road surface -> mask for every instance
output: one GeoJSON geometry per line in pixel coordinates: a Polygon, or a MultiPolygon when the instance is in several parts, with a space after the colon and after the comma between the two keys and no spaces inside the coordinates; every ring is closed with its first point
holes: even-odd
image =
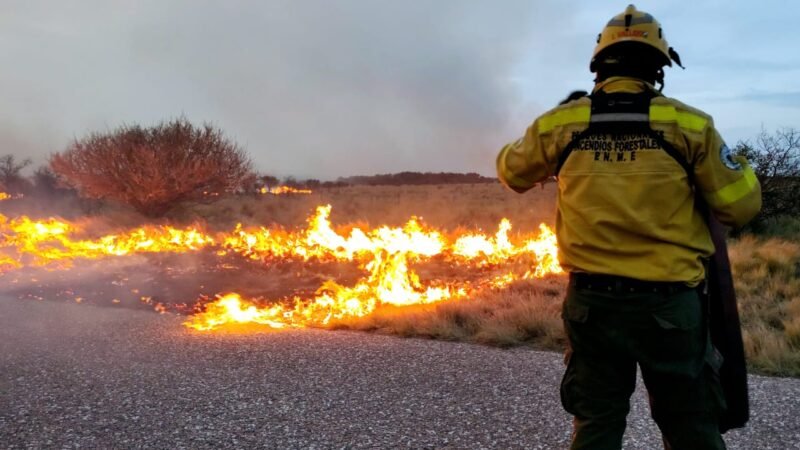
{"type": "MultiPolygon", "coordinates": [[[[504,350],[475,345],[389,337],[362,333],[303,330],[245,334],[201,334],[184,330],[179,317],[119,308],[0,298],[0,448],[274,448],[278,449],[377,448],[444,448],[461,449],[566,448],[571,420],[560,408],[557,385],[563,368],[561,355],[524,349],[504,350]]],[[[725,435],[730,449],[791,449],[800,446],[800,380],[751,376],[753,417],[749,428],[725,435]]],[[[650,418],[641,388],[635,394],[625,445],[631,449],[658,449],[660,437],[650,418]]]]}

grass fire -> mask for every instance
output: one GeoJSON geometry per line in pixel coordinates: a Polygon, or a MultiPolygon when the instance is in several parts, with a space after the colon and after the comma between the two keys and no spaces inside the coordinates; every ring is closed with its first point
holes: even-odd
{"type": "Polygon", "coordinates": [[[795,3],[699,2],[690,9],[662,1],[654,12],[588,2],[385,1],[69,2],[31,0],[4,5],[0,183],[0,449],[99,448],[283,449],[510,448],[628,447],[713,448],[795,448],[800,438],[800,112],[793,75],[795,3]]]}
{"type": "MultiPolygon", "coordinates": [[[[523,345],[552,350],[563,349],[564,339],[560,315],[566,279],[557,263],[557,246],[549,225],[554,219],[555,185],[547,185],[533,196],[511,196],[495,183],[480,184],[324,187],[304,195],[220,195],[214,203],[190,202],[172,211],[167,218],[154,219],[108,205],[91,214],[76,214],[62,202],[47,208],[33,208],[38,203],[33,195],[4,200],[0,220],[0,277],[4,294],[31,301],[54,300],[184,315],[186,330],[199,333],[246,333],[304,327],[360,330],[397,335],[476,342],[505,347],[523,345]]],[[[751,368],[759,372],[787,375],[800,375],[800,309],[800,285],[796,276],[800,250],[794,238],[741,236],[731,242],[731,256],[742,311],[745,343],[751,368]]]]}
{"type": "Polygon", "coordinates": [[[313,191],[309,189],[300,189],[289,186],[282,185],[269,188],[265,187],[260,188],[259,191],[262,194],[280,195],[293,194],[311,194],[313,191]]]}
{"type": "Polygon", "coordinates": [[[240,223],[230,232],[213,232],[200,226],[177,228],[169,226],[146,226],[93,238],[79,237],[82,231],[78,224],[56,219],[33,220],[28,217],[0,218],[4,271],[11,271],[30,266],[53,270],[66,269],[81,260],[120,257],[138,254],[181,253],[202,251],[220,257],[232,254],[266,265],[276,265],[286,261],[347,262],[355,264],[365,273],[354,284],[346,286],[333,279],[325,280],[311,296],[296,296],[280,299],[244,299],[235,292],[222,293],[187,320],[184,325],[207,332],[229,324],[254,323],[276,328],[313,326],[324,327],[341,320],[368,316],[384,305],[405,306],[467,299],[481,290],[501,288],[516,280],[562,273],[556,259],[557,250],[554,233],[542,223],[537,232],[510,238],[511,222],[503,218],[493,236],[475,230],[446,233],[425,225],[420,219],[412,218],[401,227],[384,226],[368,229],[350,226],[347,232],[337,232],[330,221],[331,205],[318,206],[304,229],[288,231],[278,227],[243,227],[240,223]],[[416,264],[434,261],[439,267],[458,272],[446,278],[422,277],[412,268],[416,264]]]}
{"type": "MultiPolygon", "coordinates": [[[[185,327],[193,332],[243,332],[304,327],[363,330],[398,335],[469,341],[501,346],[527,345],[560,351],[564,344],[560,312],[566,277],[559,273],[555,239],[547,224],[553,224],[554,186],[550,184],[533,196],[509,196],[498,184],[458,184],[454,185],[326,187],[305,195],[222,195],[211,204],[199,201],[181,206],[164,219],[153,219],[108,205],[93,214],[75,214],[59,204],[36,212],[34,196],[4,200],[0,222],[0,276],[5,294],[28,300],[57,300],[185,315],[185,327]],[[54,219],[50,211],[65,215],[54,219]]],[[[743,317],[744,334],[750,365],[757,371],[778,374],[800,374],[800,351],[795,350],[800,334],[800,287],[796,275],[800,249],[794,239],[745,236],[731,242],[731,255],[743,317]]]]}

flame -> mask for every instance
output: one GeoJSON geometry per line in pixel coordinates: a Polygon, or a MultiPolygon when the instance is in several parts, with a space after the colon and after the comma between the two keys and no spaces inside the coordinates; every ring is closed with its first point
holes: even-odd
{"type": "Polygon", "coordinates": [[[0,201],[10,200],[23,198],[23,194],[11,194],[4,192],[0,192],[0,201]]]}
{"type": "Polygon", "coordinates": [[[366,316],[373,312],[381,305],[401,306],[431,303],[465,296],[467,291],[454,286],[440,285],[423,286],[417,275],[409,270],[406,253],[379,252],[367,265],[370,275],[351,287],[342,286],[331,280],[322,285],[313,298],[309,299],[294,297],[290,304],[278,303],[265,307],[260,307],[250,301],[244,300],[238,293],[231,293],[221,296],[207,306],[205,311],[189,318],[184,324],[188,327],[203,331],[210,330],[229,324],[257,323],[275,328],[291,327],[324,326],[333,320],[366,316]]]}
{"type": "Polygon", "coordinates": [[[74,240],[72,235],[81,231],[79,227],[68,222],[52,218],[36,222],[25,216],[9,220],[0,214],[0,248],[14,248],[17,254],[16,261],[21,264],[28,257],[32,265],[43,266],[58,262],[67,267],[72,261],[78,258],[96,259],[106,256],[120,256],[148,252],[182,252],[196,250],[214,244],[214,238],[195,228],[179,229],[167,226],[156,227],[152,226],[138,228],[125,233],[108,235],[94,240],[74,240]]]}
{"type": "Polygon", "coordinates": [[[540,225],[540,234],[515,245],[510,240],[511,223],[503,218],[493,238],[476,232],[449,240],[439,231],[425,229],[417,219],[411,218],[403,228],[380,227],[369,232],[354,227],[346,237],[332,230],[329,218],[331,206],[318,207],[316,214],[311,217],[303,238],[294,238],[284,234],[271,235],[265,228],[257,234],[249,234],[239,229],[237,240],[225,242],[229,249],[244,242],[244,253],[253,256],[264,252],[283,255],[291,254],[305,258],[315,257],[365,261],[363,265],[369,275],[351,287],[342,286],[333,281],[327,281],[312,298],[295,297],[287,301],[268,301],[269,306],[260,306],[255,301],[243,299],[238,293],[227,293],[206,306],[206,310],[189,318],[184,325],[205,332],[229,324],[257,323],[275,328],[325,326],[336,320],[367,316],[383,305],[403,306],[432,303],[465,298],[484,288],[502,288],[519,279],[536,278],[564,272],[557,262],[557,246],[554,233],[544,224],[540,225]],[[423,283],[415,272],[410,269],[408,262],[442,256],[447,260],[481,266],[506,262],[522,255],[534,256],[536,263],[522,275],[508,272],[482,280],[446,283],[435,281],[423,283]]]}
{"type": "Polygon", "coordinates": [[[258,191],[262,194],[282,195],[287,194],[312,194],[312,190],[308,189],[299,189],[288,186],[278,186],[270,188],[263,187],[258,191]]]}
{"type": "Polygon", "coordinates": [[[519,252],[510,242],[508,237],[508,233],[511,229],[511,224],[509,220],[504,218],[501,221],[496,234],[492,239],[482,234],[468,234],[461,237],[454,243],[454,250],[457,255],[463,256],[469,258],[476,258],[482,255],[486,257],[488,261],[497,261],[511,256],[519,252]]]}
{"type": "MultiPolygon", "coordinates": [[[[556,235],[543,223],[537,235],[511,237],[512,224],[503,218],[492,236],[478,231],[451,235],[427,226],[417,218],[412,218],[402,227],[383,226],[371,229],[351,228],[347,234],[337,232],[330,221],[331,205],[321,205],[308,219],[305,229],[288,231],[278,227],[244,227],[240,224],[229,232],[213,233],[200,226],[177,228],[166,226],[146,226],[93,239],[81,239],[74,237],[85,233],[79,225],[57,219],[33,220],[25,216],[10,219],[0,214],[0,271],[14,270],[26,266],[67,267],[76,260],[161,252],[181,253],[208,249],[220,256],[232,253],[267,263],[291,259],[354,262],[366,273],[351,286],[343,286],[332,280],[325,281],[313,295],[278,299],[245,299],[235,292],[220,295],[185,322],[185,326],[198,330],[211,330],[230,324],[256,324],[274,328],[297,327],[323,327],[337,320],[365,317],[384,305],[406,306],[469,298],[481,290],[502,288],[517,280],[562,273],[557,260],[556,235]],[[457,267],[459,275],[469,270],[471,277],[456,280],[422,279],[413,265],[435,260],[457,267]]],[[[165,312],[164,304],[156,303],[154,309],[165,312]]],[[[152,298],[141,297],[145,303],[152,304],[152,298]]]]}
{"type": "Polygon", "coordinates": [[[557,238],[554,232],[546,224],[539,224],[540,233],[538,238],[534,240],[528,240],[525,245],[525,251],[535,254],[539,257],[539,264],[537,264],[533,273],[533,277],[537,278],[542,277],[548,274],[560,274],[564,273],[558,261],[558,249],[557,238]]]}

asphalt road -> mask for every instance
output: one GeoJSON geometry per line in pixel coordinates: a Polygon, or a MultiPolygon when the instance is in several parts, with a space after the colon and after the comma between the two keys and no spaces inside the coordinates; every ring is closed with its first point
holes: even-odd
{"type": "MultiPolygon", "coordinates": [[[[503,350],[474,345],[388,337],[360,333],[305,330],[244,335],[197,334],[184,330],[178,317],[125,309],[0,298],[0,448],[265,448],[288,449],[337,448],[541,448],[566,448],[571,419],[560,410],[557,388],[562,368],[561,355],[521,349],[503,350]]],[[[725,435],[730,449],[800,449],[800,380],[752,377],[753,420],[747,429],[725,435]]],[[[660,436],[650,420],[641,388],[635,395],[625,448],[658,449],[660,436]]]]}

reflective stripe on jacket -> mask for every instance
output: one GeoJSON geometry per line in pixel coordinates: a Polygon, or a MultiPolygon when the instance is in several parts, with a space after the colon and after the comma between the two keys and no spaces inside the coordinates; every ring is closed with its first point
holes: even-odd
{"type": "MultiPolygon", "coordinates": [[[[561,262],[566,270],[616,275],[651,281],[682,281],[696,285],[705,277],[702,259],[713,253],[713,247],[705,221],[695,207],[694,194],[685,169],[651,138],[641,133],[613,135],[593,135],[580,141],[562,167],[558,179],[558,205],[556,226],[561,262]]],[[[720,221],[730,226],[741,226],[754,217],[761,208],[760,184],[744,158],[733,157],[714,126],[710,116],[671,98],[660,96],[651,100],[649,111],[650,126],[681,153],[693,168],[693,182],[720,221]]],[[[589,126],[591,115],[591,99],[581,98],[555,108],[539,117],[521,139],[504,147],[497,158],[498,176],[503,183],[518,192],[524,192],[555,173],[560,154],[570,141],[589,126]]],[[[638,79],[614,77],[594,87],[607,93],[640,92],[654,87],[638,79]]]]}

